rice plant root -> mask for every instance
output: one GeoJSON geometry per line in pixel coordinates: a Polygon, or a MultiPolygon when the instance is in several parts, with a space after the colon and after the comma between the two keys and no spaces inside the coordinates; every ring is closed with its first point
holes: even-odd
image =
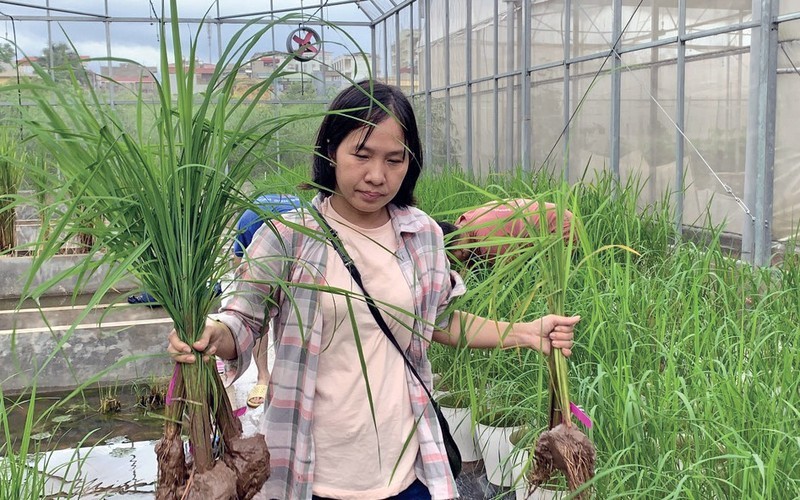
{"type": "MultiPolygon", "coordinates": [[[[589,438],[573,425],[560,424],[553,428],[542,433],[537,441],[534,452],[535,465],[528,474],[528,482],[533,486],[538,486],[546,482],[556,470],[561,471],[566,478],[568,487],[572,492],[594,477],[596,454],[595,449],[589,438]]],[[[581,499],[589,497],[589,493],[585,491],[575,497],[581,499]]]]}

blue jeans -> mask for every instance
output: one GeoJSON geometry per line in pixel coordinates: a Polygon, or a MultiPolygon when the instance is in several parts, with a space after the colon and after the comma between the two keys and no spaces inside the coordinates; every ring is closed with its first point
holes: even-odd
{"type": "MultiPolygon", "coordinates": [[[[388,498],[387,500],[430,500],[431,496],[427,487],[418,479],[417,479],[405,490],[394,496],[388,498]]],[[[319,497],[315,495],[311,500],[327,500],[323,497],[319,497]]]]}

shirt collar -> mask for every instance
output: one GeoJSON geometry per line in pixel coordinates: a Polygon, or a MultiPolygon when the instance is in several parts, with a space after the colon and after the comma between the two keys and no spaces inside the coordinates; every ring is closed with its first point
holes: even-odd
{"type": "MultiPolygon", "coordinates": [[[[421,231],[425,228],[416,213],[416,209],[409,207],[402,208],[390,203],[388,206],[390,216],[393,221],[393,225],[399,233],[416,233],[421,231]]],[[[315,197],[312,202],[315,207],[319,209],[324,198],[322,194],[318,193],[315,197]]]]}

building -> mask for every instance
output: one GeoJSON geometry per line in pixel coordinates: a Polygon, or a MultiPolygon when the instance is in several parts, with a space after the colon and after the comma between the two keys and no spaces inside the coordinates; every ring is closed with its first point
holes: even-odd
{"type": "MultiPolygon", "coordinates": [[[[206,63],[197,61],[194,66],[194,77],[193,84],[194,92],[197,93],[205,92],[216,70],[216,64],[206,63]]],[[[174,88],[177,82],[176,75],[176,64],[169,64],[168,71],[168,76],[171,86],[174,88]]],[[[223,75],[230,73],[231,69],[227,68],[223,71],[223,75]]],[[[184,70],[188,72],[188,64],[184,62],[184,70]]]]}
{"type": "Polygon", "coordinates": [[[351,81],[357,81],[365,79],[370,76],[370,70],[369,66],[372,62],[370,56],[364,53],[348,53],[334,58],[331,63],[331,68],[334,74],[331,78],[340,82],[340,87],[345,85],[351,81]]]}
{"type": "Polygon", "coordinates": [[[113,80],[117,85],[125,88],[134,93],[151,94],[155,93],[157,69],[156,67],[147,67],[135,64],[128,63],[124,63],[117,66],[104,66],[100,68],[100,73],[101,77],[99,81],[98,86],[102,88],[108,86],[108,79],[113,80]]]}

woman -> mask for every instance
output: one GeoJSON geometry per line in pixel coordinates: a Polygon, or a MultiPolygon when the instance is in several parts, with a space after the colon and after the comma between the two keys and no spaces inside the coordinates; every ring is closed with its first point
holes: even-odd
{"type": "MultiPolygon", "coordinates": [[[[337,252],[322,238],[308,234],[321,229],[318,220],[306,209],[285,214],[273,231],[262,229],[256,234],[233,291],[224,301],[219,314],[210,318],[201,339],[190,347],[171,334],[169,351],[178,362],[196,362],[193,350],[231,360],[229,375],[234,377],[246,368],[254,340],[268,329],[270,315],[275,317],[275,357],[262,427],[270,452],[271,476],[262,491],[266,498],[294,499],[325,498],[454,498],[458,496],[433,408],[418,381],[407,371],[402,357],[379,328],[337,252]]],[[[465,292],[463,282],[450,269],[444,250],[441,228],[426,214],[412,206],[414,189],[422,168],[422,150],[412,107],[400,90],[380,83],[363,82],[343,90],[333,101],[318,133],[312,177],[319,190],[313,204],[339,236],[407,357],[429,386],[431,373],[425,350],[431,340],[455,346],[463,335],[471,347],[526,346],[548,354],[554,346],[569,355],[576,317],[546,316],[532,322],[511,325],[449,310],[450,301],[465,292]]]]}
{"type": "Polygon", "coordinates": [[[567,244],[571,238],[574,245],[578,244],[577,233],[571,227],[575,216],[566,208],[560,218],[556,205],[545,201],[542,209],[538,201],[522,198],[517,199],[490,201],[459,216],[455,224],[444,221],[438,222],[443,231],[446,243],[453,258],[465,264],[475,263],[484,260],[493,261],[511,251],[517,250],[518,246],[513,246],[508,240],[519,239],[521,244],[530,236],[537,236],[542,213],[544,213],[549,234],[560,234],[567,244]]]}

